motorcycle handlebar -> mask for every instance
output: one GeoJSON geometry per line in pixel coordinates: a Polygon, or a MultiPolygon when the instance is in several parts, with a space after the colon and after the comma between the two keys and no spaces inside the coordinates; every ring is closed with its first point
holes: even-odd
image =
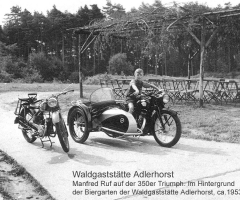
{"type": "Polygon", "coordinates": [[[70,90],[62,92],[55,96],[57,96],[57,97],[64,94],[64,95],[70,92],[74,92],[74,90],[70,90]]]}
{"type": "Polygon", "coordinates": [[[134,98],[140,99],[142,97],[155,95],[162,94],[162,97],[165,93],[165,92],[161,90],[161,91],[147,92],[142,92],[142,94],[137,94],[139,95],[131,94],[136,97],[134,98]]]}
{"type": "MultiPolygon", "coordinates": [[[[65,91],[55,95],[52,96],[55,96],[57,98],[61,95],[66,94],[70,92],[74,92],[74,90],[67,90],[69,91],[65,91]]],[[[35,103],[46,101],[48,98],[47,99],[43,99],[35,100],[31,102],[28,103],[30,104],[37,104],[35,103]]]]}

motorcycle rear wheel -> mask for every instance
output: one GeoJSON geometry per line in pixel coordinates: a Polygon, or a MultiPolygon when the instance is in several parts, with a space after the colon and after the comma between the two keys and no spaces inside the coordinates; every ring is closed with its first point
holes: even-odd
{"type": "MultiPolygon", "coordinates": [[[[22,133],[25,139],[28,143],[32,143],[37,139],[34,135],[33,137],[33,132],[29,129],[24,129],[26,128],[22,129],[22,133]]],[[[23,117],[26,121],[31,121],[33,120],[33,116],[31,111],[28,109],[23,110],[25,109],[23,109],[20,114],[22,118],[23,117]]]]}
{"type": "Polygon", "coordinates": [[[68,133],[66,125],[63,119],[61,118],[63,117],[60,117],[60,121],[59,122],[55,124],[57,134],[61,145],[63,150],[66,152],[69,152],[70,147],[68,137],[68,133]]]}
{"type": "Polygon", "coordinates": [[[180,120],[176,114],[176,113],[173,112],[169,110],[163,110],[162,112],[161,119],[165,128],[163,128],[159,118],[157,117],[156,117],[154,125],[154,130],[153,134],[154,138],[159,145],[165,147],[171,147],[175,145],[179,140],[181,136],[182,129],[180,120]]]}
{"type": "Polygon", "coordinates": [[[88,139],[89,135],[88,126],[88,122],[87,118],[85,114],[80,108],[77,108],[73,110],[69,117],[69,129],[71,136],[75,142],[79,143],[83,143],[88,139]]]}

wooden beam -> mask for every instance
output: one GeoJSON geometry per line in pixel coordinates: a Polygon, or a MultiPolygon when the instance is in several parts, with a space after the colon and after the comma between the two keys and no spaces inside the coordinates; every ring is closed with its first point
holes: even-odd
{"type": "Polygon", "coordinates": [[[176,20],[171,23],[166,29],[167,31],[175,24],[182,19],[180,18],[176,20]]]}
{"type": "Polygon", "coordinates": [[[199,101],[199,106],[202,107],[203,107],[203,87],[204,73],[204,69],[205,53],[205,39],[206,23],[205,19],[204,17],[202,23],[201,38],[200,49],[201,53],[200,62],[200,69],[199,86],[199,92],[200,96],[199,101]]]}
{"type": "Polygon", "coordinates": [[[191,72],[190,68],[192,64],[192,59],[196,56],[199,51],[199,48],[192,56],[190,52],[189,51],[188,60],[188,78],[189,80],[191,75],[190,74],[190,70],[191,72]]]}
{"type": "Polygon", "coordinates": [[[93,31],[89,34],[88,38],[87,38],[82,46],[82,48],[80,49],[80,53],[81,52],[88,41],[89,39],[92,35],[94,31],[93,31]]]}
{"type": "Polygon", "coordinates": [[[240,9],[233,9],[229,10],[224,10],[212,12],[203,13],[204,16],[211,15],[218,15],[223,13],[223,14],[236,12],[240,12],[240,9]]]}
{"type": "Polygon", "coordinates": [[[188,33],[191,34],[191,35],[200,46],[201,44],[201,42],[200,41],[194,33],[190,30],[189,29],[185,24],[181,22],[181,23],[188,33]]]}
{"type": "Polygon", "coordinates": [[[79,64],[78,62],[79,68],[79,80],[80,94],[80,98],[83,98],[83,89],[82,80],[82,76],[81,61],[81,34],[78,35],[79,41],[77,42],[79,42],[78,46],[79,44],[79,53],[78,51],[79,55],[79,64]]]}
{"type": "Polygon", "coordinates": [[[240,13],[234,13],[236,14],[232,14],[220,16],[220,18],[231,17],[235,16],[239,16],[240,14],[240,13]]]}
{"type": "Polygon", "coordinates": [[[93,39],[89,42],[83,50],[81,48],[81,53],[85,53],[83,52],[89,47],[92,42],[96,39],[97,35],[95,35],[93,39]]]}
{"type": "Polygon", "coordinates": [[[213,33],[210,37],[206,43],[205,47],[207,48],[210,44],[214,38],[218,31],[218,27],[216,28],[215,29],[213,33]]]}

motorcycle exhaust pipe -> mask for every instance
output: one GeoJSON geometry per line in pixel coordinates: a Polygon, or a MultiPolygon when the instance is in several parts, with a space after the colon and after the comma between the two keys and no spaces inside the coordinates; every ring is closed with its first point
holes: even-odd
{"type": "Polygon", "coordinates": [[[119,131],[118,131],[104,127],[101,127],[101,131],[105,132],[105,131],[119,134],[124,135],[130,136],[133,135],[140,135],[143,133],[141,132],[131,133],[127,133],[119,131]]]}
{"type": "Polygon", "coordinates": [[[38,131],[38,125],[32,122],[28,121],[29,122],[24,122],[24,118],[22,117],[18,117],[18,122],[22,127],[27,128],[31,128],[35,130],[36,131],[38,131]]]}
{"type": "Polygon", "coordinates": [[[144,116],[142,125],[141,128],[142,132],[146,124],[146,118],[144,116]]]}
{"type": "Polygon", "coordinates": [[[30,125],[32,124],[27,123],[27,124],[21,121],[19,121],[19,124],[24,128],[35,129],[33,130],[38,131],[38,129],[34,126],[30,125]]]}

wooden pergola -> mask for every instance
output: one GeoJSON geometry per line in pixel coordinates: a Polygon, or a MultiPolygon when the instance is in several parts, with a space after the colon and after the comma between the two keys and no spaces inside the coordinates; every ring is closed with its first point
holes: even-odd
{"type": "Polygon", "coordinates": [[[223,22],[227,18],[233,17],[235,18],[240,16],[240,9],[222,10],[220,11],[201,13],[192,12],[181,7],[161,8],[157,8],[148,13],[138,13],[131,16],[127,16],[121,19],[107,20],[97,21],[87,26],[75,28],[72,31],[78,36],[80,44],[82,34],[87,34],[88,36],[83,45],[79,47],[79,75],[80,93],[80,97],[83,97],[82,79],[81,72],[81,55],[98,36],[110,36],[122,39],[138,39],[147,37],[151,38],[157,35],[166,34],[172,30],[177,29],[183,31],[187,31],[194,39],[200,48],[200,66],[199,91],[200,95],[199,104],[201,108],[203,105],[203,91],[204,69],[204,64],[206,48],[209,46],[216,35],[223,22]],[[207,32],[210,37],[206,38],[207,32]]]}

